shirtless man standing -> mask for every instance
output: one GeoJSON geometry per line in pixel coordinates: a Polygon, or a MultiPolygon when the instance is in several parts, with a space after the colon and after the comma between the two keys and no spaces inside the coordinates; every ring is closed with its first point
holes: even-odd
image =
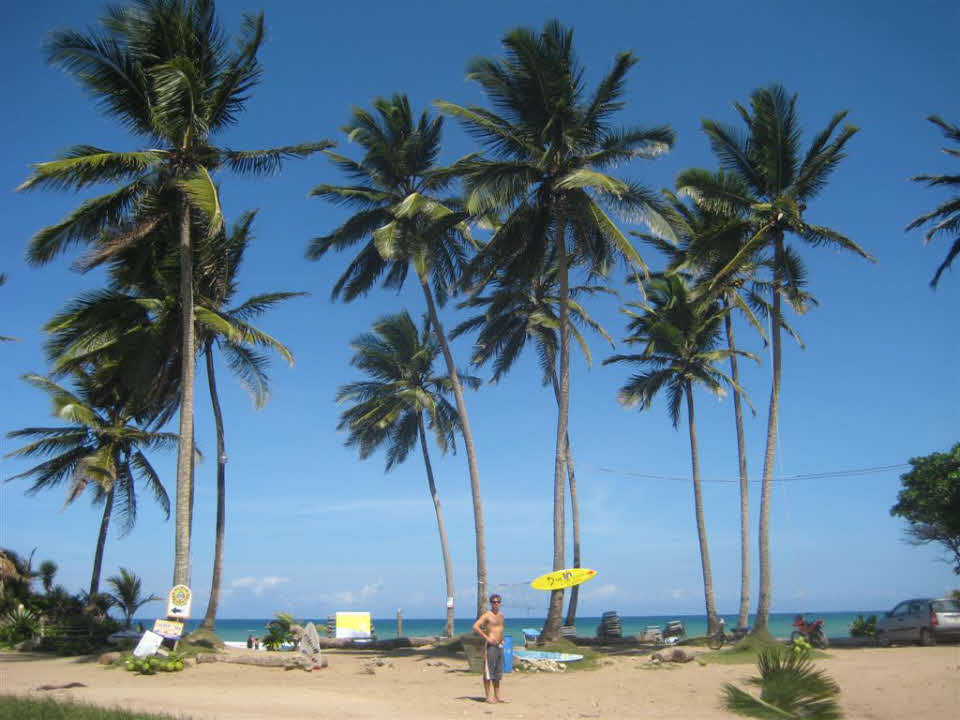
{"type": "Polygon", "coordinates": [[[504,618],[500,611],[502,599],[500,595],[494,594],[489,597],[491,609],[481,615],[473,625],[473,631],[485,638],[483,684],[487,702],[492,703],[502,702],[499,693],[499,689],[503,668],[503,654],[504,618]]]}

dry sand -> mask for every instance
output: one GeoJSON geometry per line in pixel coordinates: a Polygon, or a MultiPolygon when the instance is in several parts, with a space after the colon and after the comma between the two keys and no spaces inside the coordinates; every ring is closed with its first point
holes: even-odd
{"type": "MultiPolygon", "coordinates": [[[[148,711],[161,711],[192,719],[315,718],[545,718],[558,719],[601,718],[686,718],[708,720],[733,717],[720,707],[721,689],[726,682],[742,683],[756,671],[753,665],[682,664],[652,665],[647,656],[623,652],[604,659],[598,669],[554,674],[508,674],[502,683],[502,695],[509,702],[495,706],[484,703],[479,676],[468,673],[465,659],[431,655],[429,651],[364,653],[330,651],[328,668],[310,672],[207,662],[178,673],[141,676],[86,660],[17,653],[0,653],[0,693],[63,698],[148,711]],[[41,691],[38,686],[81,682],[85,687],[41,691]]],[[[859,720],[939,720],[960,716],[960,645],[930,647],[835,649],[816,663],[842,687],[841,702],[848,718],[859,720]]]]}

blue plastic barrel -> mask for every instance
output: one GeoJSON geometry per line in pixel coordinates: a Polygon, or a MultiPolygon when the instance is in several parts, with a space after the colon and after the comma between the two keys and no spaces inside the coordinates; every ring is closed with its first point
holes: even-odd
{"type": "Polygon", "coordinates": [[[507,634],[504,638],[504,665],[503,669],[505,673],[511,673],[513,669],[513,661],[514,657],[513,650],[513,639],[511,635],[507,634]]]}

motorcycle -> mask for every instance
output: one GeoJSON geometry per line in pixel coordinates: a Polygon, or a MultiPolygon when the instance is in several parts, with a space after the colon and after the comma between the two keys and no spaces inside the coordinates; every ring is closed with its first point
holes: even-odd
{"type": "Polygon", "coordinates": [[[749,633],[749,628],[741,627],[735,628],[729,634],[725,629],[725,622],[723,618],[719,618],[719,624],[715,632],[707,636],[707,644],[712,650],[717,650],[727,643],[733,644],[739,641],[749,633]]]}
{"type": "Polygon", "coordinates": [[[812,647],[823,649],[827,648],[829,644],[828,639],[823,629],[824,620],[821,618],[808,623],[803,615],[797,615],[792,625],[797,629],[792,632],[790,637],[791,641],[801,637],[807,641],[812,647]]]}

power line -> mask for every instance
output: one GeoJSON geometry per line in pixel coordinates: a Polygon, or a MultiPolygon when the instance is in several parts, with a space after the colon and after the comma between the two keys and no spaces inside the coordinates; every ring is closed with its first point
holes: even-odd
{"type": "MultiPolygon", "coordinates": [[[[781,483],[810,480],[856,477],[909,469],[909,464],[889,465],[793,475],[774,478],[773,482],[781,483]]],[[[618,475],[643,479],[682,482],[690,482],[690,476],[667,476],[593,465],[584,463],[584,467],[593,468],[601,472],[618,475]]],[[[705,483],[739,483],[739,479],[713,478],[715,479],[701,479],[705,483]]],[[[751,483],[760,483],[761,479],[752,479],[751,483]]]]}

